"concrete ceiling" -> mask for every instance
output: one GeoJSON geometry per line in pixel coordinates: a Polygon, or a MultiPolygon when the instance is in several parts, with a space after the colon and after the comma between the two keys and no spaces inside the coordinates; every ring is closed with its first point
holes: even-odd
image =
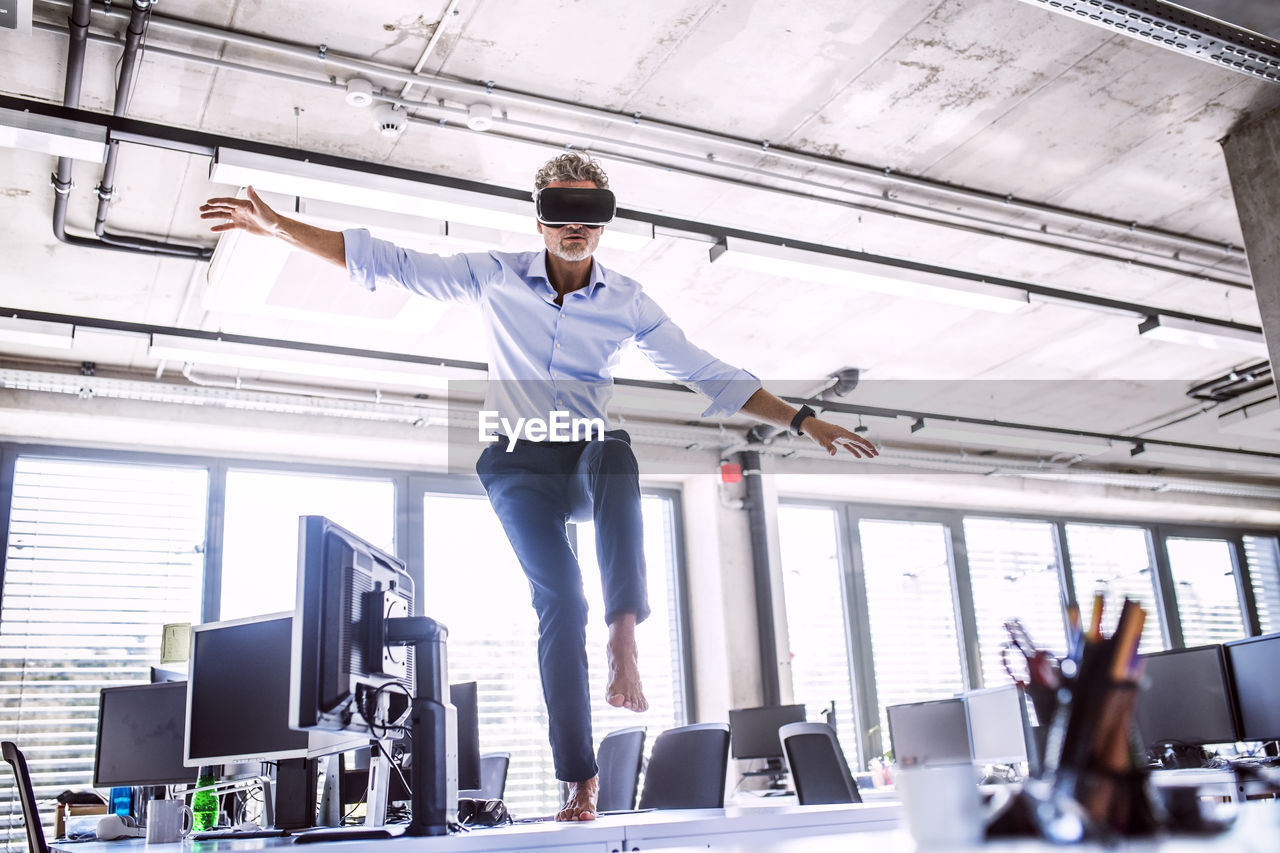
{"type": "MultiPolygon", "coordinates": [[[[446,1],[361,3],[164,0],[155,6],[128,114],[131,118],[514,188],[527,188],[539,164],[567,146],[588,147],[604,162],[623,207],[1251,325],[1261,323],[1239,248],[1242,239],[1219,141],[1233,128],[1280,105],[1280,87],[1096,28],[1015,0],[812,0],[805,2],[462,0],[445,20],[446,1]],[[379,136],[369,114],[342,99],[350,69],[163,25],[177,19],[412,71],[437,28],[444,28],[420,72],[535,98],[491,102],[505,118],[484,134],[462,128],[455,112],[483,98],[443,87],[415,86],[404,97],[425,102],[398,140],[379,136]],[[638,116],[634,128],[555,108],[551,101],[638,116]],[[648,120],[703,132],[684,140],[645,126],[648,120]]],[[[850,402],[921,407],[929,411],[1115,433],[1280,452],[1280,432],[1224,433],[1211,416],[1160,426],[1195,409],[1186,388],[1260,359],[1248,353],[1140,338],[1136,319],[1076,305],[1034,303],[1012,316],[724,268],[708,263],[707,241],[662,235],[637,252],[601,251],[603,262],[639,279],[697,344],[784,387],[815,387],[837,367],[858,366],[873,384],[850,402]]],[[[346,283],[294,258],[282,283],[237,289],[209,280],[207,264],[60,245],[50,229],[52,157],[0,148],[1,305],[5,308],[485,362],[478,315],[468,308],[354,304],[346,283]]],[[[195,211],[202,199],[239,189],[210,183],[206,156],[124,144],[107,228],[113,231],[213,246],[195,211]]],[[[34,29],[25,35],[0,31],[0,94],[61,104],[67,51],[67,3],[36,0],[34,29]]],[[[141,338],[85,334],[69,352],[0,343],[6,362],[81,363],[182,383],[171,363],[160,375],[141,338]]],[[[111,16],[95,5],[80,106],[110,113],[119,45],[126,18],[117,3],[111,16]]],[[[99,168],[79,162],[67,225],[73,233],[91,234],[99,168]]],[[[475,251],[485,242],[405,235],[433,252],[475,251]]],[[[627,378],[665,378],[632,352],[618,372],[627,378]]],[[[530,234],[493,237],[504,249],[538,248],[530,219],[530,234]]],[[[375,215],[348,208],[340,224],[379,228],[375,215]]],[[[882,437],[911,441],[905,422],[885,422],[882,437]]],[[[370,76],[374,86],[399,95],[402,83],[370,76]]],[[[1257,27],[1276,25],[1262,8],[1257,27]]]]}

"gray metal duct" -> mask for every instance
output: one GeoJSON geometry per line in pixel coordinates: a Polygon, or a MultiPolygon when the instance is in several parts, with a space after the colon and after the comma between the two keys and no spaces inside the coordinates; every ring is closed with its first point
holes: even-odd
{"type": "Polygon", "coordinates": [[[1100,27],[1273,83],[1280,83],[1280,42],[1160,0],[1126,0],[1122,3],[1111,0],[1020,0],[1100,27]]]}

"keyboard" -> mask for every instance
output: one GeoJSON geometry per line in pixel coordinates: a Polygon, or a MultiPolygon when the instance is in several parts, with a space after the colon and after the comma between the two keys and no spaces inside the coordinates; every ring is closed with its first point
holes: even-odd
{"type": "Polygon", "coordinates": [[[245,839],[283,837],[288,835],[289,831],[284,829],[268,828],[248,829],[244,830],[230,828],[195,832],[190,837],[194,840],[245,839]]]}

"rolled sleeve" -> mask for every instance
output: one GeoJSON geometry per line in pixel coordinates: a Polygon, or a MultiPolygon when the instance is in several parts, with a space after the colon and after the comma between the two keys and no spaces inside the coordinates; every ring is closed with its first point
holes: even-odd
{"type": "Polygon", "coordinates": [[[762,387],[761,381],[749,372],[720,361],[688,340],[681,329],[650,299],[641,294],[638,329],[634,339],[640,351],[656,366],[680,382],[687,384],[711,400],[712,405],[702,413],[702,417],[729,416],[737,413],[751,396],[762,387]]]}
{"type": "Polygon", "coordinates": [[[479,302],[482,284],[499,271],[498,261],[487,254],[465,254],[442,256],[405,249],[390,242],[372,237],[366,229],[350,229],[343,231],[347,272],[352,281],[371,291],[384,284],[392,284],[424,296],[451,302],[479,302]]]}

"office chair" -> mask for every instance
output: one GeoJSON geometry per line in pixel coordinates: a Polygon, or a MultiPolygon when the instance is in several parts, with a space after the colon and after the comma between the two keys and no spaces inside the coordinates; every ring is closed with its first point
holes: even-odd
{"type": "Polygon", "coordinates": [[[25,756],[13,742],[5,741],[0,744],[3,759],[12,766],[27,834],[29,853],[49,853],[39,815],[34,791],[30,777],[25,756]]]}
{"type": "Polygon", "coordinates": [[[629,811],[635,808],[646,733],[646,727],[641,726],[626,728],[610,732],[602,739],[597,756],[599,771],[599,811],[629,811]]]}
{"type": "Polygon", "coordinates": [[[800,805],[860,803],[862,799],[850,771],[834,731],[825,723],[798,722],[780,726],[779,734],[800,805]]]}
{"type": "Polygon", "coordinates": [[[646,772],[639,808],[668,809],[723,808],[730,739],[728,723],[703,723],[676,728],[660,733],[655,741],[646,772]]]}
{"type": "Polygon", "coordinates": [[[482,799],[503,799],[511,754],[503,752],[482,755],[480,759],[481,779],[481,786],[480,791],[482,799]]]}

